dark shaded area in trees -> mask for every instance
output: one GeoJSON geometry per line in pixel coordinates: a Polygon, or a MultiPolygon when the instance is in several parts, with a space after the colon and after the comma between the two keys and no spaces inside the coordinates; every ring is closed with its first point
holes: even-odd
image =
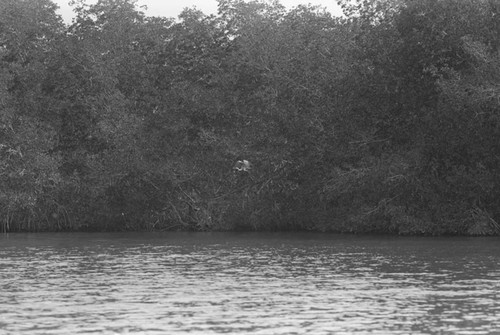
{"type": "Polygon", "coordinates": [[[56,7],[50,0],[1,0],[0,5],[0,230],[4,231],[85,230],[313,230],[343,232],[385,232],[403,234],[498,234],[500,214],[500,88],[500,4],[491,0],[388,0],[340,2],[346,15],[338,19],[319,8],[304,5],[288,11],[277,2],[219,0],[219,14],[210,16],[188,8],[176,19],[145,16],[132,0],[101,0],[91,5],[79,0],[73,1],[77,19],[67,27],[55,13],[56,7]],[[251,169],[234,168],[236,161],[250,161],[251,169]]]}

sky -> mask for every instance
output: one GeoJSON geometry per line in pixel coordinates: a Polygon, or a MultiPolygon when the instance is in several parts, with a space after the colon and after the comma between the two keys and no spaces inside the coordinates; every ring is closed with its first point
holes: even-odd
{"type": "MultiPolygon", "coordinates": [[[[186,7],[195,7],[201,10],[206,14],[215,14],[217,11],[217,0],[138,0],[138,6],[146,5],[147,7],[146,15],[151,16],[173,17],[177,17],[180,12],[186,7]]],[[[301,4],[321,5],[335,15],[339,15],[340,11],[336,3],[336,0],[282,0],[279,2],[289,9],[301,4]]],[[[62,16],[65,22],[70,23],[73,15],[71,8],[68,4],[69,0],[52,0],[60,7],[59,12],[62,16]]]]}

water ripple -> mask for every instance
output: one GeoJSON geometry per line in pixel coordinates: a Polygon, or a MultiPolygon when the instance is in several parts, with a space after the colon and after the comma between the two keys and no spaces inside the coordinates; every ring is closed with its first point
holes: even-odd
{"type": "Polygon", "coordinates": [[[23,235],[0,237],[0,334],[235,334],[494,334],[500,332],[500,280],[498,239],[464,240],[458,245],[455,239],[405,239],[336,237],[326,238],[315,235],[304,238],[295,236],[210,234],[126,235],[71,234],[23,235]]]}

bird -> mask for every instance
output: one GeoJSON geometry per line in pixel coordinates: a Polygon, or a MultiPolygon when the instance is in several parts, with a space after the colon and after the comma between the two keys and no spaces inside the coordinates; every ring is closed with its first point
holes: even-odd
{"type": "Polygon", "coordinates": [[[241,171],[248,172],[251,168],[251,163],[247,160],[238,160],[235,165],[233,169],[237,171],[241,171]]]}

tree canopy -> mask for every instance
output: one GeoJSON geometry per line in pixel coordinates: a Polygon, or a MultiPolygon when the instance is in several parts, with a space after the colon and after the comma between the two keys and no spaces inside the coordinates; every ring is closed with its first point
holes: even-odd
{"type": "Polygon", "coordinates": [[[345,16],[335,18],[323,8],[304,4],[289,10],[276,1],[219,0],[218,14],[209,16],[193,8],[184,10],[177,18],[147,17],[134,0],[71,1],[76,15],[71,25],[64,25],[51,0],[3,0],[0,5],[0,228],[4,231],[75,230],[307,230],[346,232],[379,232],[403,234],[455,234],[486,235],[499,233],[500,144],[499,91],[500,4],[489,0],[412,0],[340,1],[345,16]]]}

